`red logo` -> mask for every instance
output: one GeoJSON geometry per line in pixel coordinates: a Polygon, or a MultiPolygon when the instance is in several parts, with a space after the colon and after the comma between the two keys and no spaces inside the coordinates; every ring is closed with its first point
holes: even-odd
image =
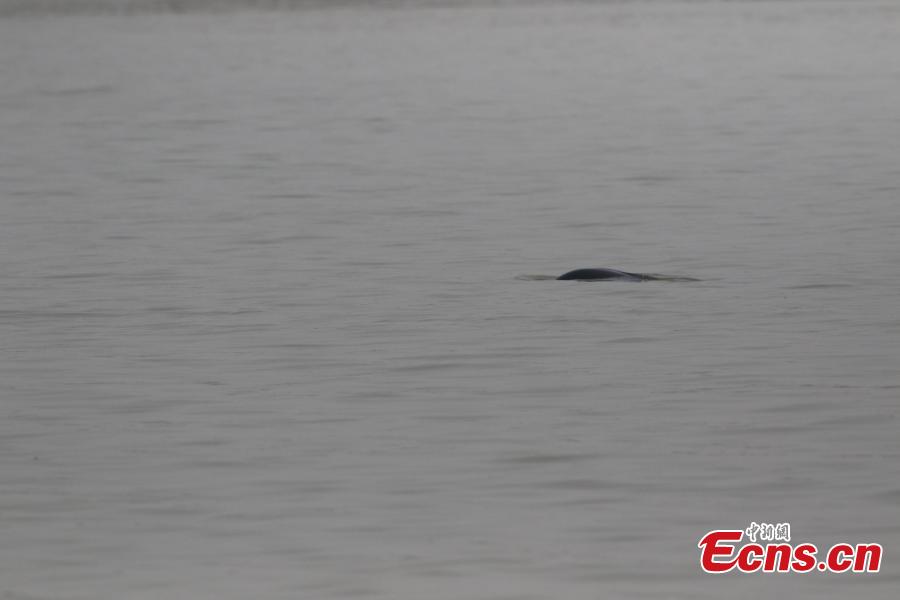
{"type": "Polygon", "coordinates": [[[880,569],[883,547],[877,543],[850,544],[840,543],[831,546],[820,561],[817,546],[811,543],[790,544],[790,525],[786,523],[775,525],[754,523],[745,530],[712,530],[700,539],[698,546],[701,550],[700,563],[705,572],[714,574],[730,572],[735,569],[744,573],[762,572],[767,573],[807,573],[818,570],[839,573],[877,573],[880,569]],[[750,539],[749,543],[740,544],[746,534],[750,539]],[[763,544],[756,541],[758,533],[760,542],[772,542],[763,544]]]}

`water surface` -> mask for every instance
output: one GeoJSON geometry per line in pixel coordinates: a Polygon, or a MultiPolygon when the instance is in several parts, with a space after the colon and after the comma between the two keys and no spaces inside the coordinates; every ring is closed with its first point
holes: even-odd
{"type": "Polygon", "coordinates": [[[369,6],[289,11],[8,18],[0,20],[0,593],[10,600],[154,598],[590,599],[599,598],[895,598],[900,577],[900,438],[898,430],[900,175],[900,10],[891,2],[628,3],[377,9],[369,6]],[[886,552],[880,575],[709,576],[699,571],[697,540],[712,528],[744,528],[752,521],[791,522],[794,539],[819,544],[881,542],[886,552]],[[536,278],[592,266],[697,278],[701,281],[565,282],[536,278]]]}

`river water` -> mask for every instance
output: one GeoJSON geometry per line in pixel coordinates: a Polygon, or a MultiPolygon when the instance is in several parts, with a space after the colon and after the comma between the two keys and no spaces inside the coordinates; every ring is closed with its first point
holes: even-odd
{"type": "Polygon", "coordinates": [[[0,595],[4,600],[209,598],[435,600],[662,598],[896,598],[900,582],[900,107],[900,5],[893,2],[643,2],[384,7],[348,4],[299,10],[6,16],[0,22],[0,595]],[[712,529],[743,529],[753,522],[790,523],[793,542],[883,544],[880,574],[706,575],[699,568],[698,539],[712,529]],[[700,281],[576,282],[547,279],[576,267],[605,267],[694,278],[700,281]]]}

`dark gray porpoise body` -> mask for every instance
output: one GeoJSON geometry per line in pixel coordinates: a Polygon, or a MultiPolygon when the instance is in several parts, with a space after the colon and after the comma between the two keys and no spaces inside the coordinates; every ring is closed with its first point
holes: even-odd
{"type": "Polygon", "coordinates": [[[640,281],[654,278],[653,277],[645,275],[604,268],[581,268],[566,273],[556,278],[559,280],[580,280],[584,281],[599,280],[606,280],[613,279],[615,280],[640,281]]]}

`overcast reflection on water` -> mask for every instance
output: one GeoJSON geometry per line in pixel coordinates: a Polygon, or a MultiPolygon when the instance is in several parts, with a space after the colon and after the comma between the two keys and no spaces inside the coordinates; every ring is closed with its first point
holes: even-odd
{"type": "Polygon", "coordinates": [[[897,420],[900,274],[898,263],[900,12],[893,2],[713,2],[523,3],[499,6],[345,6],[312,10],[209,12],[198,2],[130,16],[37,14],[0,18],[0,596],[9,600],[128,598],[594,599],[599,598],[896,598],[900,469],[897,420]],[[742,529],[752,522],[790,523],[794,543],[882,543],[885,557],[878,575],[706,575],[699,569],[698,539],[712,529],[742,529]],[[695,280],[559,282],[553,277],[578,267],[606,267],[695,280]]]}

